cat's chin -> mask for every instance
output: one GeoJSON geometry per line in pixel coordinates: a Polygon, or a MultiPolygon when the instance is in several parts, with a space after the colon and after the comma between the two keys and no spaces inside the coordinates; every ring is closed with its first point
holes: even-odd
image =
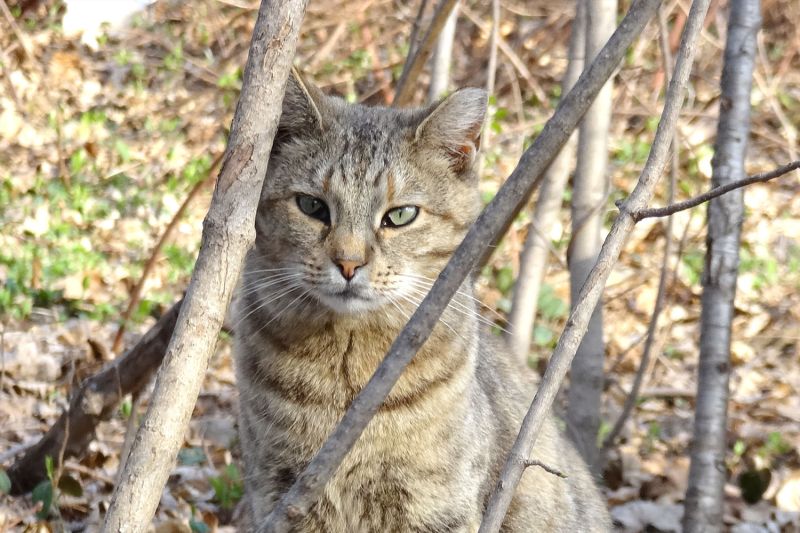
{"type": "Polygon", "coordinates": [[[338,314],[349,315],[366,313],[375,310],[381,306],[379,302],[373,299],[352,294],[341,294],[335,295],[321,294],[317,297],[322,303],[338,314]]]}

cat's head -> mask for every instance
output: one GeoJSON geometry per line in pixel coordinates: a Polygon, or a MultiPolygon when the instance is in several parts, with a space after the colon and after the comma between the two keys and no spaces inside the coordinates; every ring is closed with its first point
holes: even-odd
{"type": "Polygon", "coordinates": [[[413,110],[351,105],[340,98],[328,96],[294,73],[288,82],[280,124],[275,140],[257,217],[257,238],[249,266],[248,283],[262,277],[265,288],[273,278],[272,293],[284,292],[287,298],[312,300],[337,313],[360,313],[389,305],[419,301],[452,254],[480,209],[475,164],[480,134],[486,111],[486,92],[471,88],[459,90],[431,107],[413,110]]]}

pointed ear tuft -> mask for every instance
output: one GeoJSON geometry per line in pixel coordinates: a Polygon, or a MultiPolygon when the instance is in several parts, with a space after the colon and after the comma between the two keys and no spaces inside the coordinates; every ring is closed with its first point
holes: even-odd
{"type": "Polygon", "coordinates": [[[487,110],[487,95],[484,90],[476,88],[464,88],[453,93],[435,105],[415,131],[415,142],[444,150],[451,162],[451,167],[455,172],[459,173],[471,168],[476,158],[476,154],[480,144],[480,137],[487,110]]]}
{"type": "Polygon", "coordinates": [[[276,138],[282,141],[295,136],[312,134],[322,132],[325,127],[324,113],[326,109],[325,95],[294,67],[292,67],[287,83],[282,108],[282,113],[276,138]]]}

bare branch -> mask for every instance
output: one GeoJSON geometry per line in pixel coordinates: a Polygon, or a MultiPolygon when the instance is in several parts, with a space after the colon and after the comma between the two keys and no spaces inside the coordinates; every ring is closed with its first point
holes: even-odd
{"type": "Polygon", "coordinates": [[[121,531],[136,532],[144,531],[156,510],[162,490],[181,444],[235,286],[238,280],[244,256],[254,240],[256,210],[281,109],[282,98],[307,0],[274,1],[263,0],[258,13],[245,70],[242,90],[233,120],[224,162],[204,224],[200,252],[167,353],[159,371],[151,401],[133,444],[124,471],[114,492],[103,530],[108,533],[121,531]]]}
{"type": "MultiPolygon", "coordinates": [[[[673,240],[672,234],[673,218],[669,216],[666,223],[664,251],[654,308],[649,322],[645,341],[639,365],[630,391],[624,403],[622,411],[611,430],[603,441],[602,447],[605,452],[611,447],[624,426],[637,401],[655,342],[659,319],[665,303],[667,290],[667,281],[669,277],[669,263],[672,252],[673,240]]],[[[669,85],[673,60],[669,43],[668,27],[663,4],[658,10],[659,40],[665,84],[669,85]]],[[[679,155],[678,128],[674,132],[672,143],[672,153],[667,203],[673,203],[679,169],[679,155]]]]}
{"type": "Polygon", "coordinates": [[[30,491],[39,482],[47,478],[43,462],[46,456],[58,457],[63,447],[65,457],[81,456],[93,438],[98,423],[109,418],[124,395],[141,389],[161,362],[175,324],[182,301],[178,301],[157,322],[130,351],[81,384],[80,388],[71,396],[69,406],[43,437],[7,470],[12,483],[12,493],[18,494],[30,491]],[[71,429],[67,435],[67,426],[71,429]]]}
{"type": "Polygon", "coordinates": [[[413,51],[413,56],[407,61],[397,85],[393,106],[398,107],[407,105],[411,102],[416,86],[415,82],[433,52],[437,39],[458,0],[442,0],[435,10],[428,30],[417,47],[413,51]]]}
{"type": "Polygon", "coordinates": [[[122,339],[131,315],[139,302],[144,285],[157,260],[164,245],[171,235],[189,205],[210,179],[219,172],[219,166],[222,161],[223,154],[220,154],[213,162],[206,177],[196,183],[189,192],[183,202],[175,213],[152,250],[137,283],[131,292],[128,304],[121,318],[120,323],[112,343],[111,351],[115,354],[119,353],[122,343],[122,339]]]}
{"type": "MultiPolygon", "coordinates": [[[[525,63],[520,57],[498,32],[496,41],[496,45],[518,73],[524,79],[531,90],[535,93],[536,97],[542,106],[548,106],[549,99],[528,68],[525,63]]],[[[465,5],[462,7],[462,11],[467,18],[469,20],[482,31],[491,34],[492,28],[465,5]]]]}
{"type": "MultiPolygon", "coordinates": [[[[694,44],[701,28],[710,0],[696,0],[692,5],[685,30],[683,34],[674,76],[669,86],[662,115],[648,159],[633,192],[623,206],[604,243],[595,266],[590,273],[555,349],[545,374],[523,423],[489,504],[479,533],[495,532],[499,530],[523,472],[521,461],[530,456],[536,439],[585,332],[591,315],[601,296],[607,279],[633,229],[635,223],[632,213],[642,208],[649,200],[666,163],[675,126],[684,95],[696,48],[694,44]]],[[[635,3],[631,10],[640,5],[635,3]]]]}
{"type": "Polygon", "coordinates": [[[800,160],[786,164],[771,171],[754,175],[719,186],[688,200],[684,201],[664,207],[643,209],[632,214],[637,221],[648,218],[668,216],[677,212],[692,208],[732,191],[755,183],[766,182],[784,175],[794,170],[800,169],[800,160]]]}
{"type": "MultiPolygon", "coordinates": [[[[427,8],[428,0],[421,0],[417,14],[413,23],[409,39],[408,58],[412,57],[418,46],[418,37],[421,24],[427,8]]],[[[408,64],[407,60],[403,70],[406,70],[408,64]]]]}
{"type": "Polygon", "coordinates": [[[652,16],[660,0],[640,0],[635,2],[606,46],[568,94],[564,98],[533,144],[526,151],[512,174],[474,224],[405,328],[401,332],[371,379],[354,400],[337,427],[305,470],[275,508],[260,532],[285,532],[290,530],[293,523],[307,513],[343,459],[365,428],[405,368],[428,337],[439,317],[462,282],[473,270],[488,245],[493,242],[540,182],[544,171],[564,144],[600,89],[616,68],[627,48],[652,16]]]}
{"type": "Polygon", "coordinates": [[[428,98],[429,102],[434,102],[446,94],[450,81],[450,72],[452,60],[452,55],[457,25],[459,8],[459,3],[457,0],[437,40],[432,60],[428,98]]]}

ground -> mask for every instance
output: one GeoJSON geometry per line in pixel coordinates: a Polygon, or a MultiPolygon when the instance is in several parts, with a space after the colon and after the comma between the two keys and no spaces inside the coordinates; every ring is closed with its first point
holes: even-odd
{"type": "MultiPolygon", "coordinates": [[[[198,248],[202,221],[236,101],[257,3],[249,0],[160,1],[132,16],[127,27],[74,36],[61,2],[12,0],[0,41],[0,311],[0,490],[4,471],[51,426],[65,406],[70,390],[138,340],[185,288],[198,248]],[[127,325],[118,347],[114,344],[120,325],[127,325]]],[[[748,188],[733,333],[726,524],[736,531],[800,531],[800,185],[796,174],[748,188]]],[[[670,261],[673,277],[640,401],[609,456],[604,489],[616,518],[632,532],[650,526],[675,531],[686,484],[697,369],[705,208],[677,214],[672,237],[680,242],[680,253],[670,261]]],[[[503,1],[500,32],[510,52],[500,52],[497,89],[483,146],[482,191],[487,202],[556,106],[565,61],[572,3],[550,5],[503,1]]],[[[326,89],[352,100],[387,103],[405,58],[418,3],[322,0],[310,2],[295,63],[326,89]]],[[[152,526],[158,531],[205,531],[229,529],[241,491],[235,423],[236,396],[227,335],[213,359],[183,447],[152,526]]],[[[25,498],[0,494],[0,531],[96,530],[110,498],[125,439],[147,402],[147,390],[136,401],[127,396],[82,456],[66,460],[54,502],[47,482],[25,498]]],[[[797,128],[800,123],[800,4],[792,0],[765,0],[753,94],[753,124],[747,171],[756,174],[797,158],[797,128]]],[[[602,432],[607,432],[618,415],[640,360],[642,344],[655,299],[666,229],[663,219],[639,223],[604,291],[607,373],[602,432]]],[[[614,201],[628,195],[646,157],[663,97],[657,26],[651,25],[630,51],[618,75],[611,135],[610,187],[605,212],[606,228],[615,215],[614,201]]],[[[680,149],[679,200],[708,189],[716,121],[727,2],[714,1],[700,44],[688,98],[679,123],[680,149]]],[[[541,370],[566,319],[570,294],[565,260],[570,229],[567,191],[559,224],[546,230],[554,250],[540,301],[530,365],[541,370]]],[[[529,220],[522,212],[477,282],[489,319],[503,324],[529,220]]],[[[453,67],[453,87],[485,84],[490,12],[481,2],[466,2],[459,20],[453,67]]],[[[688,2],[665,3],[674,46],[688,2]]],[[[653,202],[664,204],[665,184],[653,202]]]]}

